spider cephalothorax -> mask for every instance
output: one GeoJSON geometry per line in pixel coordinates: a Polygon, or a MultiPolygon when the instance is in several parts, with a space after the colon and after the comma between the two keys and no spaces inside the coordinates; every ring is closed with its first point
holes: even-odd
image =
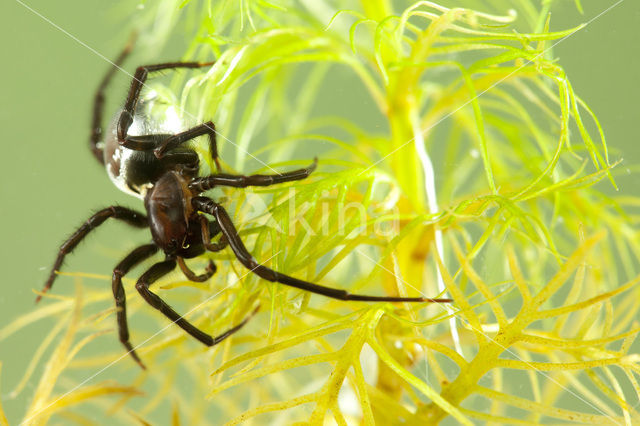
{"type": "MultiPolygon", "coordinates": [[[[128,130],[135,121],[135,114],[141,89],[149,72],[175,68],[197,68],[211,63],[175,62],[138,67],[125,104],[120,112],[114,128],[108,133],[105,141],[101,141],[103,92],[116,68],[111,69],[100,86],[95,99],[91,149],[95,156],[106,166],[110,176],[120,188],[144,198],[146,214],[119,206],[111,206],[99,211],[88,219],[61,247],[43,291],[49,291],[65,258],[90,231],[110,218],[117,219],[137,228],[149,227],[153,242],[134,249],[113,270],[112,287],[117,309],[117,320],[120,340],[140,366],[145,368],[130,342],[126,314],[126,298],[121,278],[139,263],[162,251],[165,259],[153,265],[138,279],[135,287],[144,299],[192,336],[208,346],[214,345],[240,329],[249,318],[216,337],[203,332],[185,319],[149,289],[150,285],[179,266],[189,280],[201,282],[210,278],[217,270],[211,260],[204,274],[197,275],[188,268],[184,260],[198,256],[207,251],[217,252],[229,246],[239,261],[252,272],[264,279],[341,300],[403,302],[429,302],[448,303],[451,299],[408,298],[351,294],[343,290],[323,286],[295,278],[275,271],[259,263],[249,252],[240,238],[231,218],[223,206],[201,194],[217,186],[244,188],[251,186],[266,186],[303,179],[309,176],[316,167],[317,161],[306,168],[275,175],[252,175],[248,176],[218,173],[198,178],[199,160],[196,152],[182,144],[201,135],[209,135],[211,157],[219,170],[214,126],[211,121],[181,132],[152,134],[129,135],[128,130]],[[221,233],[219,241],[214,243],[210,240],[221,233]]],[[[120,64],[128,52],[126,48],[115,64],[120,64]]]]}

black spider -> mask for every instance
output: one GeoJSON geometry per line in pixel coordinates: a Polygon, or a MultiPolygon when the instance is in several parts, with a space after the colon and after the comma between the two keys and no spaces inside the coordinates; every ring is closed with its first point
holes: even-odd
{"type": "Polygon", "coordinates": [[[243,188],[249,186],[267,186],[306,178],[315,169],[317,160],[309,167],[277,175],[253,175],[247,176],[218,173],[204,177],[197,177],[199,162],[196,152],[182,143],[201,135],[209,135],[211,157],[219,169],[214,124],[209,122],[179,133],[127,134],[130,128],[138,119],[139,128],[159,127],[149,124],[139,113],[140,92],[149,73],[166,69],[203,67],[212,63],[178,62],[138,67],[123,108],[101,142],[102,131],[101,122],[105,88],[115,72],[129,52],[129,46],[122,53],[99,86],[95,99],[91,140],[91,151],[105,167],[118,187],[143,198],[147,215],[122,206],[111,206],[99,211],[88,219],[61,247],[43,292],[50,289],[66,256],[95,228],[111,217],[138,228],[150,228],[153,242],[134,249],[113,269],[112,286],[117,309],[117,320],[120,340],[141,367],[145,368],[130,342],[127,324],[125,294],[121,278],[134,267],[161,250],[166,260],[154,264],[138,280],[135,287],[144,299],[196,339],[208,346],[213,346],[240,329],[249,318],[218,336],[213,337],[192,325],[149,289],[150,285],[179,266],[189,280],[201,282],[210,278],[217,269],[211,260],[204,274],[198,276],[188,268],[184,260],[198,256],[207,251],[217,252],[229,246],[239,261],[252,272],[264,279],[341,300],[401,302],[429,302],[448,303],[450,299],[407,298],[350,294],[343,290],[331,288],[294,278],[275,271],[257,262],[245,247],[227,211],[215,201],[200,194],[217,186],[243,188]],[[222,233],[218,243],[212,243],[211,238],[222,233]]]}

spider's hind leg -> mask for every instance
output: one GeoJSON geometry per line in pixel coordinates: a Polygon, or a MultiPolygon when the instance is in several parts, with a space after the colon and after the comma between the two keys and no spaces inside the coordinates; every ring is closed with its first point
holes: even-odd
{"type": "Polygon", "coordinates": [[[211,65],[215,62],[208,62],[204,63],[196,62],[172,62],[168,63],[141,66],[137,68],[132,81],[126,101],[117,123],[117,138],[120,144],[127,148],[135,150],[146,150],[155,148],[148,145],[142,146],[138,144],[132,143],[127,133],[134,119],[134,113],[136,109],[142,89],[150,73],[169,69],[186,68],[197,68],[211,65]]]}
{"type": "Polygon", "coordinates": [[[159,146],[154,149],[154,153],[156,157],[161,158],[169,151],[190,140],[203,135],[209,135],[210,153],[211,157],[215,164],[218,172],[220,171],[221,167],[219,161],[217,146],[216,133],[215,125],[211,120],[205,123],[171,136],[163,141],[159,146]]]}
{"type": "Polygon", "coordinates": [[[90,148],[93,154],[100,163],[104,165],[103,148],[99,146],[103,133],[102,123],[104,103],[105,99],[104,92],[113,77],[131,51],[135,40],[135,33],[128,43],[108,71],[101,82],[96,91],[94,99],[90,141],[90,148]]]}

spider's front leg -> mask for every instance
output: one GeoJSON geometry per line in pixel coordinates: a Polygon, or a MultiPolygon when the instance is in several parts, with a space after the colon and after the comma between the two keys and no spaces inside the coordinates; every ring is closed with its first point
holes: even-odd
{"type": "Polygon", "coordinates": [[[452,299],[415,297],[393,297],[352,294],[344,290],[327,287],[295,278],[273,270],[259,263],[247,250],[229,216],[225,209],[219,204],[205,197],[193,197],[192,206],[198,211],[206,213],[215,217],[221,229],[222,234],[228,242],[238,260],[248,269],[262,278],[273,282],[277,282],[306,291],[341,300],[350,301],[393,302],[419,302],[442,303],[451,303],[452,299]]]}

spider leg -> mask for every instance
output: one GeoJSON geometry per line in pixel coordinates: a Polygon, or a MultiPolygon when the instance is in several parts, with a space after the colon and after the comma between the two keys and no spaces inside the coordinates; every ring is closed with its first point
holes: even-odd
{"type": "Polygon", "coordinates": [[[199,215],[199,218],[201,225],[202,238],[203,244],[208,251],[215,252],[220,251],[227,247],[228,242],[224,236],[216,243],[211,243],[211,234],[216,235],[220,232],[220,228],[217,222],[209,222],[207,218],[203,215],[199,215]],[[213,227],[213,232],[211,232],[213,227]]]}
{"type": "Polygon", "coordinates": [[[258,305],[253,312],[248,315],[243,321],[219,335],[213,338],[213,343],[211,346],[215,345],[219,343],[239,330],[258,312],[260,306],[258,305]]]}
{"type": "MultiPolygon", "coordinates": [[[[156,176],[151,180],[157,180],[165,171],[174,170],[191,177],[197,176],[199,168],[199,158],[195,151],[186,151],[182,152],[173,152],[169,153],[157,161],[156,176]]],[[[148,146],[148,151],[157,146],[156,139],[171,136],[168,134],[166,135],[157,135],[135,136],[135,144],[139,147],[148,146]]],[[[137,174],[135,169],[129,173],[133,175],[137,174]]],[[[141,180],[145,178],[143,173],[141,180]]]]}
{"type": "Polygon", "coordinates": [[[129,340],[129,334],[127,322],[126,305],[126,295],[122,283],[122,277],[128,273],[131,269],[144,260],[150,257],[158,251],[158,247],[154,244],[149,244],[138,247],[130,253],[114,268],[112,278],[112,287],[117,309],[117,322],[120,342],[124,345],[128,352],[141,367],[145,369],[144,365],[136,353],[129,340]]]}
{"type": "MultiPolygon", "coordinates": [[[[108,218],[112,217],[115,219],[121,220],[134,227],[143,228],[148,226],[148,221],[145,215],[134,210],[119,206],[111,206],[99,211],[92,216],[61,245],[59,252],[53,267],[43,289],[43,293],[48,291],[51,287],[57,275],[56,274],[63,262],[66,255],[72,252],[79,243],[86,237],[89,232],[105,222],[108,218]]],[[[36,304],[41,298],[40,294],[36,299],[36,304]]]]}
{"type": "Polygon", "coordinates": [[[90,146],[92,153],[101,164],[104,164],[103,149],[97,145],[101,140],[103,131],[102,124],[103,110],[105,98],[104,93],[106,88],[115,74],[131,51],[135,40],[135,34],[134,34],[104,77],[97,90],[94,99],[92,125],[91,124],[90,146]]]}
{"type": "Polygon", "coordinates": [[[150,151],[154,149],[163,141],[173,135],[170,133],[158,133],[160,134],[138,135],[126,135],[126,143],[123,145],[127,148],[138,151],[150,151]]]}
{"type": "Polygon", "coordinates": [[[199,159],[197,154],[191,150],[186,152],[175,152],[169,153],[159,160],[162,166],[163,170],[177,170],[190,176],[196,176],[199,168],[199,159]]]}
{"type": "Polygon", "coordinates": [[[280,183],[304,179],[310,175],[315,170],[317,163],[317,158],[309,167],[288,172],[278,175],[253,175],[245,176],[241,175],[219,174],[193,179],[189,186],[190,189],[195,192],[203,192],[218,186],[226,186],[242,188],[249,186],[268,186],[280,183]]]}
{"type": "Polygon", "coordinates": [[[148,76],[151,73],[168,69],[183,68],[197,68],[211,65],[215,62],[208,62],[204,63],[196,62],[172,62],[159,64],[141,66],[137,68],[132,81],[125,104],[118,121],[117,128],[117,136],[119,143],[130,149],[140,150],[128,142],[130,137],[126,134],[133,121],[134,113],[138,102],[141,91],[148,76]]]}
{"type": "Polygon", "coordinates": [[[164,140],[159,146],[154,149],[154,152],[157,158],[162,158],[166,152],[175,148],[187,141],[203,135],[208,135],[210,144],[210,154],[216,165],[218,172],[221,168],[217,148],[216,132],[214,123],[211,121],[207,122],[180,133],[171,136],[164,140]]]}
{"type": "Polygon", "coordinates": [[[185,319],[180,315],[157,295],[149,290],[149,286],[161,277],[172,271],[176,265],[176,261],[171,259],[155,264],[141,276],[136,284],[136,288],[145,300],[152,306],[160,311],[167,317],[192,336],[207,346],[214,346],[240,329],[250,319],[253,314],[246,318],[239,324],[231,328],[218,336],[214,337],[200,330],[185,319]]]}
{"type": "Polygon", "coordinates": [[[177,261],[178,265],[184,274],[190,281],[197,282],[203,282],[207,280],[212,277],[215,273],[217,269],[215,264],[210,260],[206,268],[204,273],[200,275],[196,275],[186,264],[183,257],[177,257],[177,261]]]}
{"type": "Polygon", "coordinates": [[[175,269],[176,265],[176,260],[169,259],[162,262],[156,263],[141,276],[136,284],[136,288],[143,298],[152,306],[161,312],[167,317],[174,322],[188,333],[206,345],[210,345],[212,341],[211,336],[201,331],[190,323],[180,315],[157,295],[149,290],[149,286],[163,276],[175,269]]]}
{"type": "Polygon", "coordinates": [[[303,290],[341,300],[350,301],[408,302],[419,302],[450,303],[452,299],[435,299],[419,297],[394,297],[353,294],[343,290],[323,286],[291,277],[273,270],[263,265],[259,264],[246,248],[228,214],[222,206],[205,197],[194,197],[191,202],[196,210],[213,215],[216,219],[223,233],[237,258],[244,266],[262,278],[273,282],[277,282],[303,290]]]}

